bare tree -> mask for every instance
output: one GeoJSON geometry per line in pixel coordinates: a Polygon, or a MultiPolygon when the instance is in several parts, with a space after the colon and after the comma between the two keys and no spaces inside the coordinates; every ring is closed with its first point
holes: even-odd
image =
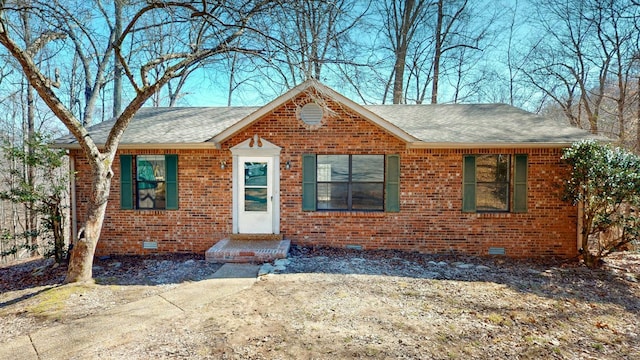
{"type": "MultiPolygon", "coordinates": [[[[28,8],[3,2],[0,8],[0,42],[19,63],[24,74],[43,100],[60,121],[64,124],[77,140],[83,153],[90,165],[92,182],[87,215],[75,241],[65,282],[89,281],[92,277],[92,261],[104,218],[113,172],[111,168],[121,136],[135,114],[145,101],[172,79],[180,76],[193,64],[213,56],[243,49],[234,49],[228,45],[247,31],[252,31],[252,19],[260,15],[271,2],[263,1],[211,3],[205,2],[172,2],[156,1],[131,4],[131,8],[123,22],[123,31],[118,39],[113,32],[106,39],[101,32],[86,31],[72,32],[77,37],[70,39],[76,52],[82,46],[91,45],[104,58],[113,50],[122,67],[133,97],[115,120],[103,147],[98,147],[85,126],[86,121],[77,118],[56,93],[50,80],[35,62],[29,51],[15,41],[16,35],[12,26],[22,13],[28,12],[53,29],[64,29],[69,35],[74,29],[85,29],[86,22],[79,21],[76,15],[83,2],[72,4],[69,0],[60,4],[56,1],[40,2],[34,1],[28,8]],[[138,36],[142,20],[157,12],[171,14],[171,22],[190,24],[192,31],[184,34],[184,47],[179,51],[161,54],[154,58],[146,61],[126,53],[127,46],[142,40],[138,36]],[[149,75],[151,70],[168,64],[161,77],[152,80],[149,75]]],[[[49,32],[45,31],[36,35],[35,41],[43,42],[43,46],[52,44],[54,40],[48,36],[49,32]]],[[[101,66],[108,66],[99,60],[97,64],[101,75],[101,66]]],[[[99,79],[95,82],[100,86],[103,80],[99,79]]],[[[85,111],[85,119],[92,115],[85,111]]],[[[100,9],[99,13],[107,14],[100,9]]]]}
{"type": "MultiPolygon", "coordinates": [[[[114,54],[113,95],[113,108],[112,115],[114,118],[120,115],[122,108],[122,80],[123,70],[121,64],[117,59],[116,55],[114,54]]],[[[114,18],[113,39],[119,39],[122,35],[122,25],[123,15],[122,11],[125,4],[125,0],[114,0],[114,18]]]]}
{"type": "MultiPolygon", "coordinates": [[[[21,125],[19,130],[10,130],[12,126],[1,128],[10,131],[10,136],[2,138],[2,146],[14,149],[20,148],[27,158],[34,158],[34,137],[38,128],[37,119],[38,113],[35,90],[24,77],[12,76],[7,80],[7,87],[10,87],[9,82],[13,82],[13,93],[7,97],[7,110],[13,113],[13,119],[21,119],[21,125]]],[[[20,237],[26,241],[21,246],[29,250],[30,255],[37,255],[39,248],[39,231],[40,217],[35,208],[35,199],[26,195],[21,202],[15,202],[23,207],[21,212],[13,212],[16,216],[15,223],[21,226],[20,237]]],[[[37,25],[32,25],[32,18],[28,13],[23,13],[14,25],[17,32],[21,36],[18,40],[23,44],[26,50],[38,64],[47,64],[49,55],[42,51],[42,43],[32,38],[32,30],[37,29],[37,25]]],[[[38,181],[35,166],[31,161],[14,161],[9,165],[6,181],[7,186],[15,188],[19,182],[26,190],[35,188],[38,181]]],[[[15,70],[17,63],[7,56],[5,64],[7,69],[11,68],[15,70]]],[[[50,81],[51,86],[59,86],[58,81],[50,81]]],[[[20,4],[29,4],[23,0],[16,3],[20,4]]],[[[52,38],[57,38],[56,34],[48,34],[52,38]]],[[[14,236],[18,234],[13,230],[14,236]]]]}
{"type": "MultiPolygon", "coordinates": [[[[31,143],[30,141],[33,137],[35,133],[35,96],[33,87],[29,84],[25,84],[26,90],[26,101],[23,105],[27,109],[23,109],[22,113],[24,117],[23,126],[23,132],[24,136],[23,143],[25,148],[25,152],[32,154],[31,143]]],[[[36,231],[37,227],[37,214],[34,210],[34,205],[33,201],[28,201],[23,204],[26,221],[25,234],[27,234],[28,244],[31,248],[31,254],[35,255],[37,253],[38,237],[36,231]]],[[[31,37],[30,16],[26,13],[21,14],[23,39],[26,49],[30,49],[31,56],[35,56],[36,51],[38,50],[31,37]]],[[[35,184],[35,167],[28,163],[24,164],[25,170],[24,178],[29,188],[33,188],[35,184]]]]}
{"type": "MultiPolygon", "coordinates": [[[[382,31],[388,44],[388,49],[393,53],[393,68],[388,78],[388,82],[383,97],[383,103],[385,102],[389,90],[392,89],[392,100],[394,104],[405,103],[404,91],[405,87],[405,72],[407,65],[407,56],[411,45],[415,43],[429,46],[429,44],[424,44],[425,40],[420,39],[416,39],[417,35],[423,35],[423,27],[429,23],[429,15],[428,10],[429,2],[422,0],[393,0],[379,3],[379,9],[381,16],[383,27],[382,31]]],[[[424,51],[422,46],[416,46],[414,49],[414,55],[421,55],[424,51]]],[[[415,66],[420,57],[415,56],[413,61],[415,66]]]]}
{"type": "Polygon", "coordinates": [[[454,90],[453,101],[459,100],[462,96],[463,88],[477,82],[477,78],[467,82],[466,78],[476,64],[493,23],[494,16],[487,15],[487,11],[469,5],[468,0],[436,1],[404,0],[397,0],[380,3],[379,10],[384,35],[387,45],[383,45],[382,50],[390,51],[394,60],[383,99],[385,103],[389,91],[393,89],[393,103],[406,103],[411,101],[422,103],[427,96],[429,87],[431,94],[430,99],[432,103],[437,103],[439,99],[441,83],[447,80],[454,90]]]}
{"type": "Polygon", "coordinates": [[[635,126],[636,130],[635,137],[635,144],[631,148],[636,154],[640,154],[640,70],[638,70],[640,61],[640,55],[635,55],[634,59],[636,63],[636,74],[635,101],[636,106],[635,121],[635,126]]]}
{"type": "MultiPolygon", "coordinates": [[[[366,45],[360,42],[364,24],[363,20],[369,10],[370,1],[354,0],[340,0],[336,1],[320,0],[282,1],[269,19],[270,23],[264,25],[272,28],[279,41],[267,44],[274,57],[266,59],[259,64],[253,64],[240,55],[229,60],[228,64],[234,68],[228,89],[236,89],[241,86],[261,87],[265,84],[256,84],[249,79],[256,74],[254,70],[264,75],[258,79],[270,78],[268,86],[276,93],[286,90],[310,78],[321,80],[325,82],[335,82],[338,88],[343,88],[348,83],[342,80],[356,68],[361,67],[366,68],[369,64],[358,57],[366,45]]],[[[242,41],[252,41],[247,37],[242,41]]]]}
{"type": "MultiPolygon", "coordinates": [[[[174,53],[183,51],[185,46],[190,46],[184,43],[185,39],[177,36],[165,36],[169,34],[191,33],[197,31],[191,23],[182,21],[178,22],[172,20],[173,15],[169,12],[159,12],[141,20],[137,36],[146,41],[130,44],[131,48],[128,52],[135,54],[146,61],[151,61],[160,54],[174,53]]],[[[204,68],[209,62],[206,58],[185,68],[180,75],[169,80],[166,85],[150,97],[151,105],[155,107],[166,106],[172,107],[177,105],[178,101],[186,95],[183,91],[191,74],[198,70],[204,68]]],[[[153,81],[161,78],[171,64],[167,63],[161,63],[148,71],[149,78],[153,81]]],[[[198,31],[206,37],[206,26],[198,31]]],[[[217,16],[215,10],[210,16],[217,16]]]]}
{"type": "Polygon", "coordinates": [[[604,1],[594,0],[573,0],[561,3],[541,1],[536,4],[539,11],[538,26],[541,30],[541,39],[536,41],[526,73],[532,85],[542,91],[560,107],[571,124],[587,128],[593,133],[602,133],[601,126],[606,125],[608,114],[612,114],[617,119],[615,125],[608,124],[605,132],[618,138],[626,136],[624,118],[629,82],[629,72],[632,54],[636,47],[633,43],[635,29],[633,24],[637,19],[637,7],[625,1],[611,0],[604,1]],[[616,104],[612,110],[607,109],[607,103],[612,101],[616,104]]]}

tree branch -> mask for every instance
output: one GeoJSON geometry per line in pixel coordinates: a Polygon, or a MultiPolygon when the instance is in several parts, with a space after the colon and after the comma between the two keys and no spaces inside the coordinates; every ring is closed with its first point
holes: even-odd
{"type": "Polygon", "coordinates": [[[19,63],[29,83],[38,93],[42,99],[49,107],[52,111],[65,125],[76,138],[79,144],[85,153],[89,158],[98,158],[100,153],[97,147],[80,121],[65,107],[61,101],[47,84],[48,80],[38,69],[31,57],[14,42],[8,35],[4,22],[0,20],[0,42],[11,54],[19,63]]]}

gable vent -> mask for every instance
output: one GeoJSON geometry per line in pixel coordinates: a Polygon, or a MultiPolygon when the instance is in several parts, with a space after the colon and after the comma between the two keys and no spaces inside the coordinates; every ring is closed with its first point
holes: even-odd
{"type": "Polygon", "coordinates": [[[309,103],[304,105],[300,111],[300,119],[305,123],[309,125],[317,125],[321,124],[321,122],[323,115],[323,111],[322,107],[315,103],[309,103]]]}

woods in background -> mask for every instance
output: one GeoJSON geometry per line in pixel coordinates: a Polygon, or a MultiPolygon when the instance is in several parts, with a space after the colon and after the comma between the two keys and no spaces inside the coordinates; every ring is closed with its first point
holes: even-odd
{"type": "Polygon", "coordinates": [[[47,181],[64,176],[64,170],[51,175],[30,162],[43,140],[71,131],[91,164],[94,178],[89,223],[82,225],[80,246],[74,249],[86,265],[72,265],[69,281],[90,277],[90,261],[99,234],[110,187],[110,168],[122,134],[141,106],[238,105],[260,104],[312,77],[363,103],[413,103],[502,102],[543,114],[608,137],[631,151],[640,152],[640,4],[635,0],[570,0],[559,2],[536,0],[502,1],[434,0],[341,0],[165,1],[117,0],[112,2],[69,0],[7,0],[0,2],[0,137],[6,142],[3,175],[1,208],[3,253],[21,235],[25,251],[39,251],[41,220],[37,211],[39,200],[12,196],[16,184],[35,191],[40,186],[58,188],[47,181]],[[107,143],[98,148],[85,129],[107,119],[115,122],[107,143]],[[22,149],[24,156],[11,158],[12,149],[22,149]]]}

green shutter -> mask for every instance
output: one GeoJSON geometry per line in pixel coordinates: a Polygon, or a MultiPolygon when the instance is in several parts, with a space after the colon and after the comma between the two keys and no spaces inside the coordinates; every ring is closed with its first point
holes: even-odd
{"type": "Polygon", "coordinates": [[[463,159],[463,201],[462,212],[475,212],[476,210],[476,160],[475,156],[471,155],[466,155],[463,159]]]}
{"type": "Polygon", "coordinates": [[[385,200],[385,212],[399,212],[400,210],[400,156],[398,155],[386,155],[386,164],[385,171],[386,169],[385,179],[386,183],[385,200]]]}
{"type": "Polygon", "coordinates": [[[120,205],[121,209],[133,209],[133,180],[132,173],[132,155],[120,155],[120,205]]]}
{"type": "Polygon", "coordinates": [[[166,177],[166,209],[174,210],[178,210],[178,156],[174,154],[170,155],[165,155],[166,177]]]}
{"type": "Polygon", "coordinates": [[[527,169],[527,154],[521,154],[519,155],[515,155],[514,180],[514,189],[513,212],[527,212],[527,176],[528,178],[527,169]]]}
{"type": "Polygon", "coordinates": [[[316,209],[316,156],[315,154],[302,154],[302,211],[315,211],[316,209]]]}

